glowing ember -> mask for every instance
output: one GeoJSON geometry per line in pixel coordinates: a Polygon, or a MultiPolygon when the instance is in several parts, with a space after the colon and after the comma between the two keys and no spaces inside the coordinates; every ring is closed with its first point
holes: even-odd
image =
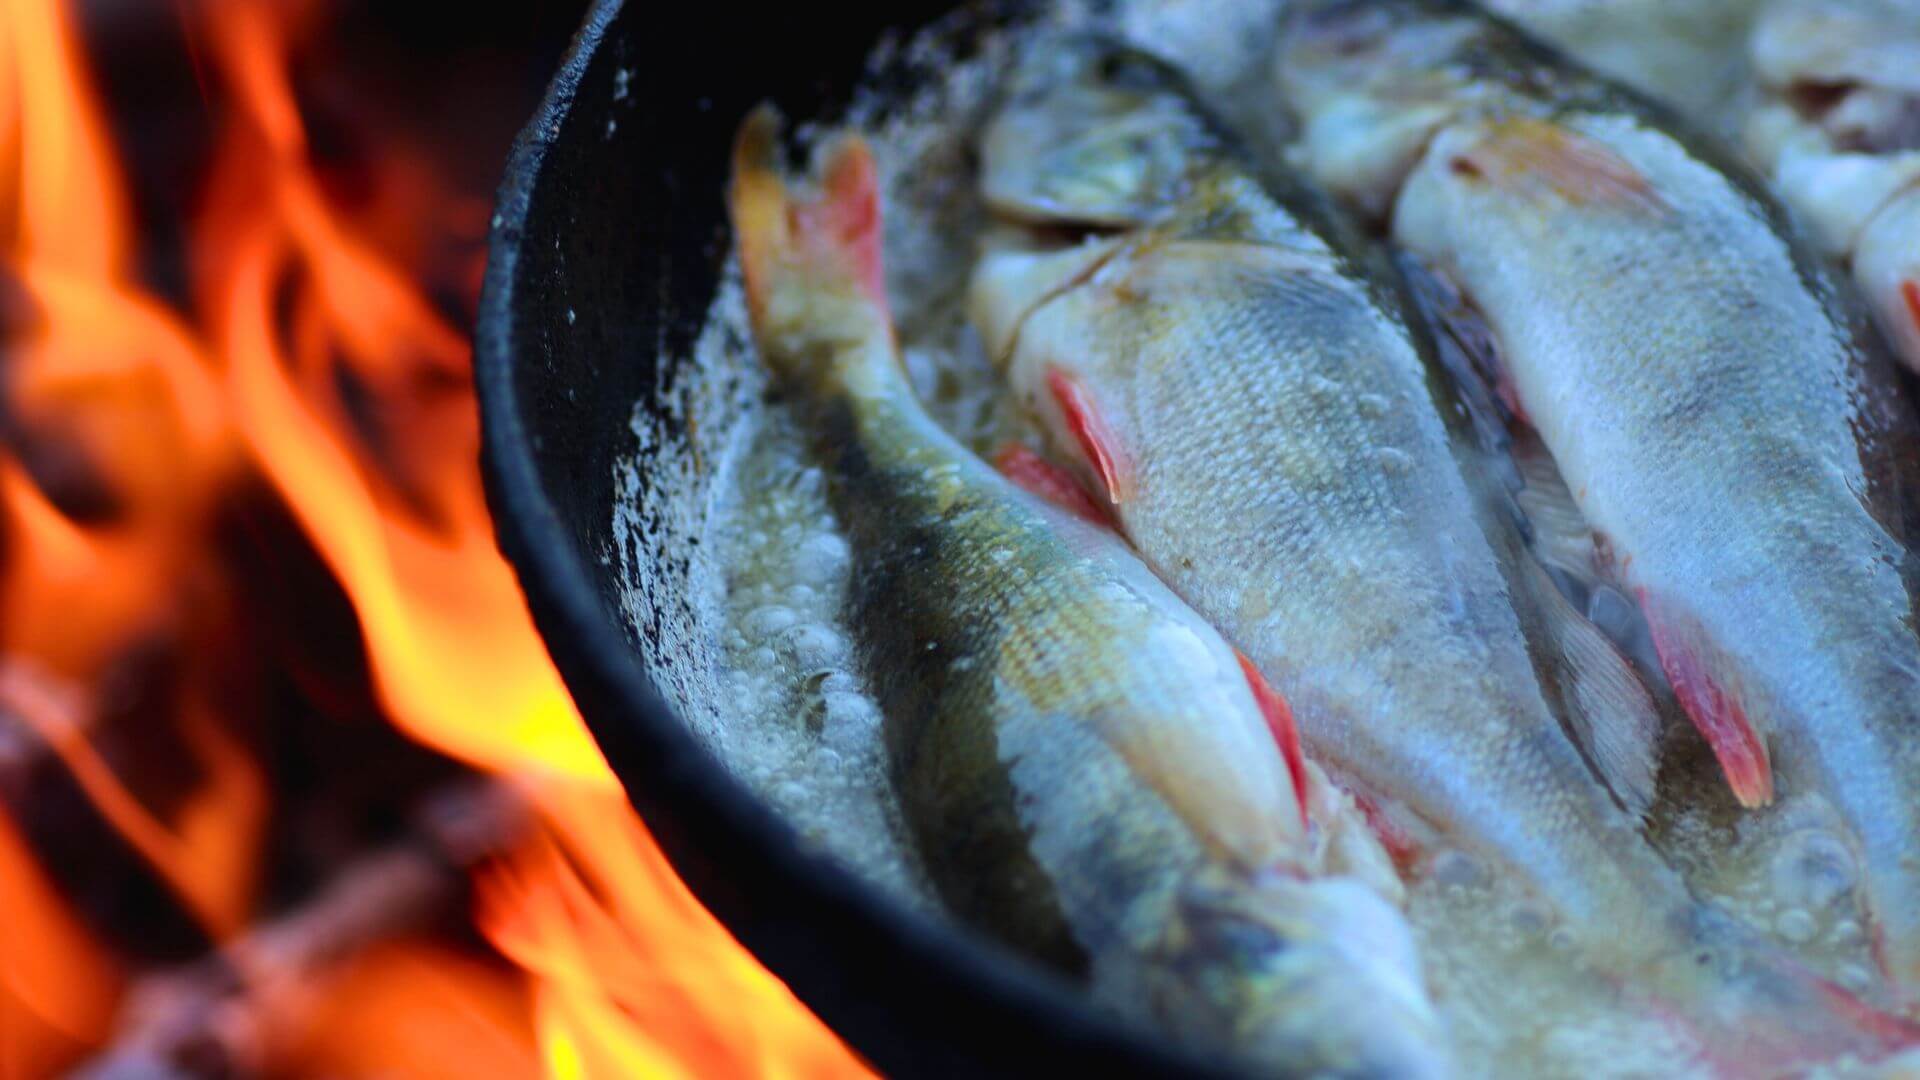
{"type": "Polygon", "coordinates": [[[312,24],[311,5],[211,0],[184,8],[222,127],[190,241],[191,311],[177,311],[135,273],[126,186],[61,0],[0,0],[0,331],[5,333],[4,559],[0,561],[0,705],[19,737],[50,754],[96,814],[221,950],[198,967],[167,977],[134,970],[63,895],[23,831],[0,810],[0,1064],[4,1077],[47,1074],[140,1036],[166,1039],[164,1016],[184,999],[245,997],[246,1007],[208,1007],[241,1066],[324,1073],[647,1075],[849,1075],[863,1067],[691,899],[626,806],[536,637],[508,568],[495,551],[477,472],[477,431],[464,334],[426,298],[436,281],[402,223],[437,220],[446,207],[482,216],[404,151],[383,156],[375,180],[383,196],[350,214],[330,199],[315,166],[289,70],[294,31],[312,24]],[[339,879],[305,915],[275,916],[258,893],[277,793],[225,713],[217,640],[202,631],[235,606],[212,537],[223,499],[260,479],[278,496],[351,600],[386,717],[417,741],[494,776],[538,815],[504,858],[454,824],[429,827],[438,855],[398,851],[339,879]],[[151,719],[192,783],[177,791],[136,776],[94,744],[106,679],[144,641],[185,640],[168,715],[151,719]],[[480,930],[511,963],[403,934],[405,917],[443,897],[437,873],[476,873],[480,930]]]}

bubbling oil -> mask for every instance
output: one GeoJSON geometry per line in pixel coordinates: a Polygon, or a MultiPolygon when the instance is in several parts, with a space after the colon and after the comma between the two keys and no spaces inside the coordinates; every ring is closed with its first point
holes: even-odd
{"type": "MultiPolygon", "coordinates": [[[[709,693],[719,695],[703,734],[718,757],[813,845],[905,903],[939,910],[907,836],[890,783],[877,706],[845,613],[852,555],[800,422],[769,391],[751,350],[736,270],[730,267],[689,364],[710,379],[722,372],[741,387],[742,408],[716,466],[719,479],[702,523],[718,666],[709,693]]],[[[965,285],[986,216],[975,195],[970,144],[1004,63],[1023,36],[1065,26],[1092,26],[1126,37],[1188,69],[1220,113],[1241,126],[1263,125],[1256,142],[1279,142],[1278,110],[1251,109],[1249,88],[1281,0],[1138,0],[1084,4],[1064,0],[1027,23],[983,35],[957,33],[954,19],[911,39],[883,42],[873,68],[905,61],[934,75],[907,96],[876,92],[857,96],[844,121],[868,137],[883,175],[888,286],[911,382],[934,419],[983,456],[1012,439],[1039,445],[963,317],[965,285]]],[[[1680,1031],[1634,1002],[1628,977],[1593,967],[1547,910],[1494,866],[1466,851],[1429,852],[1410,873],[1406,908],[1462,1076],[1679,1077],[1711,1074],[1680,1031]]],[[[1857,893],[1861,871],[1831,810],[1805,796],[1757,812],[1735,813],[1704,746],[1687,730],[1675,730],[1649,834],[1699,895],[1801,958],[1810,968],[1871,1001],[1883,1001],[1857,893]]],[[[1835,1078],[1884,1074],[1843,1060],[1820,1071],[1835,1078]]],[[[826,129],[802,127],[803,140],[826,129]]]]}

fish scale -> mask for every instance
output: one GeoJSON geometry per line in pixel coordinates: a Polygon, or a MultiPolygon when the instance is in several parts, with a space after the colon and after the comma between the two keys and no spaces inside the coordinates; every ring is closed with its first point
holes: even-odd
{"type": "MultiPolygon", "coordinates": [[[[1292,704],[1310,746],[1370,792],[1405,805],[1452,837],[1495,854],[1594,939],[1639,921],[1664,946],[1666,914],[1688,906],[1686,894],[1589,772],[1545,700],[1493,551],[1483,535],[1429,388],[1421,355],[1406,328],[1330,241],[1255,185],[1238,182],[1234,159],[1210,155],[1211,140],[1196,139],[1189,150],[1195,171],[1181,187],[1191,202],[1134,234],[1060,252],[990,251],[974,275],[976,322],[1032,409],[1059,428],[1064,418],[1048,397],[1046,373],[1067,370],[1086,388],[1130,468],[1132,489],[1114,509],[1123,530],[1159,574],[1251,656],[1292,704]]],[[[1197,127],[1195,116],[1157,105],[1149,112],[1197,127]]],[[[988,156],[988,178],[1023,166],[988,156]]],[[[1090,109],[1063,99],[1055,109],[1090,109]]]]}
{"type": "Polygon", "coordinates": [[[1409,1080],[1445,1075],[1449,1058],[1403,918],[1383,894],[1399,884],[1350,803],[1297,758],[1260,685],[1218,633],[1166,588],[1113,532],[1021,489],[962,448],[913,399],[882,289],[875,168],[862,141],[839,139],[817,161],[817,193],[791,192],[776,165],[777,121],[763,110],[742,126],[730,199],[759,353],[810,425],[835,508],[852,541],[849,613],[882,713],[895,786],[924,862],[948,906],[962,919],[1088,983],[1095,996],[1123,1015],[1156,1022],[1176,1037],[1274,1073],[1409,1080]]]}
{"type": "MultiPolygon", "coordinates": [[[[1651,800],[1652,702],[1622,657],[1543,578],[1514,558],[1518,543],[1462,473],[1427,370],[1427,346],[1409,330],[1390,276],[1314,196],[1281,176],[1258,181],[1174,72],[1150,58],[1098,38],[1052,44],[1027,58],[981,138],[984,198],[1005,220],[1042,225],[1028,235],[1005,232],[975,268],[970,306],[984,343],[1062,452],[1076,458],[1112,505],[1113,517],[1152,567],[1253,659],[1287,698],[1308,744],[1389,815],[1404,807],[1452,842],[1489,855],[1554,909],[1572,939],[1658,1013],[1676,1015],[1713,1054],[1772,1064],[1882,1048],[1915,1035],[1819,982],[1727,917],[1698,903],[1618,804],[1651,800]],[[1092,239],[1060,248],[1060,228],[1089,230],[1092,239]]],[[[1611,198],[1639,205],[1649,196],[1626,174],[1608,177],[1611,198]]],[[[1546,191],[1589,174],[1565,170],[1526,179],[1546,191]]],[[[1363,20],[1391,9],[1339,4],[1363,20]]],[[[1346,40],[1315,42],[1339,58],[1346,40]]],[[[1444,28],[1429,44],[1460,40],[1444,28]]]]}
{"type": "Polygon", "coordinates": [[[1399,79],[1419,80],[1432,121],[1416,132],[1343,128],[1341,144],[1406,144],[1392,153],[1306,153],[1321,178],[1354,194],[1389,192],[1392,237],[1467,293],[1490,328],[1510,394],[1551,453],[1597,543],[1597,571],[1640,599],[1664,668],[1743,803],[1765,804],[1780,790],[1821,795],[1846,818],[1863,864],[1866,899],[1881,931],[1888,973],[1916,993],[1920,985],[1920,644],[1902,564],[1912,558],[1899,529],[1915,466],[1881,461],[1890,428],[1918,422],[1871,335],[1861,336],[1847,298],[1809,256],[1761,187],[1709,141],[1463,5],[1396,0],[1362,15],[1326,2],[1300,16],[1298,42],[1275,71],[1306,118],[1353,114],[1353,101],[1392,102],[1399,79]],[[1458,56],[1504,57],[1544,78],[1462,82],[1458,56]],[[1313,41],[1345,33],[1356,46],[1331,62],[1313,41]],[[1354,161],[1407,162],[1405,172],[1351,170],[1354,161]]]}

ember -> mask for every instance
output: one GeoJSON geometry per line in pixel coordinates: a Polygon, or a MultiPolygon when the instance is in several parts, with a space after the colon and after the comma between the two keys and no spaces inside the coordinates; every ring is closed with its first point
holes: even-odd
{"type": "Polygon", "coordinates": [[[530,14],[465,82],[522,87],[521,95],[416,92],[423,101],[492,105],[502,114],[401,123],[406,83],[434,75],[348,61],[346,20],[372,15],[272,0],[190,0],[176,6],[9,0],[0,5],[0,328],[6,342],[0,471],[0,921],[0,1075],[185,1073],[823,1075],[863,1072],[857,1060],[687,894],[628,808],[549,663],[493,539],[482,496],[465,332],[477,287],[492,175],[543,71],[568,18],[530,14]],[[88,50],[113,59],[104,94],[89,71],[88,50]],[[458,147],[422,132],[432,122],[472,136],[458,147]]]}

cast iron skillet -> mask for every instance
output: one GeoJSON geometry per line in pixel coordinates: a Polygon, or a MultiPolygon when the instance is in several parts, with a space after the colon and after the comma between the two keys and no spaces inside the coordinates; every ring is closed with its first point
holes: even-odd
{"type": "MultiPolygon", "coordinates": [[[[882,1071],[900,1075],[1058,1074],[1068,1068],[1113,1076],[1218,1070],[1088,1009],[1070,987],[981,940],[890,902],[840,868],[799,847],[790,828],[725,772],[663,701],[638,659],[663,639],[622,616],[612,552],[615,460],[641,450],[628,423],[632,408],[674,373],[656,370],[655,356],[685,356],[711,298],[728,243],[722,199],[728,147],[735,125],[754,102],[771,97],[795,117],[813,116],[844,96],[883,29],[920,25],[951,5],[932,0],[889,5],[890,24],[847,5],[631,4],[600,0],[580,32],[542,107],[516,144],[499,198],[476,340],[475,366],[484,427],[484,465],[499,542],[517,571],[537,626],[598,742],[666,854],[699,898],[819,1015],[882,1071]]],[[[640,466],[687,450],[685,424],[668,415],[640,466]]]]}

